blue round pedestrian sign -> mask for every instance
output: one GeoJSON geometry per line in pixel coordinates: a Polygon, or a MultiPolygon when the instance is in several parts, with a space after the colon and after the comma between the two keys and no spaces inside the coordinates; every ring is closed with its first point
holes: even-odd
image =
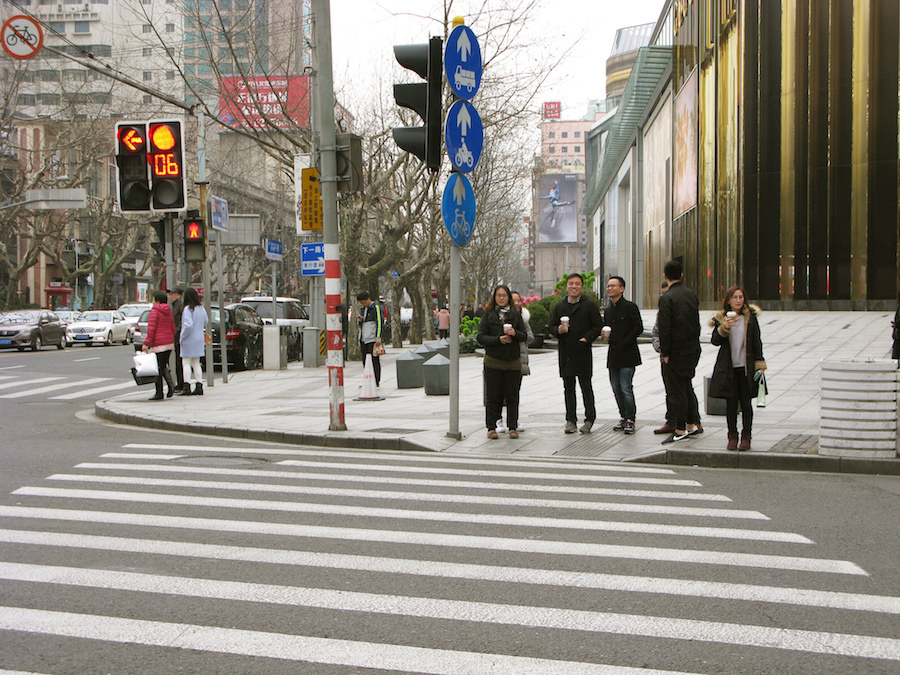
{"type": "Polygon", "coordinates": [[[465,25],[458,25],[451,33],[447,41],[444,58],[445,70],[448,82],[453,93],[460,98],[466,100],[473,98],[479,89],[482,76],[482,59],[480,47],[473,31],[465,25]]]}
{"type": "Polygon", "coordinates": [[[480,116],[474,106],[466,101],[456,101],[449,109],[445,123],[445,140],[448,155],[453,166],[459,172],[468,173],[477,165],[483,148],[484,138],[483,125],[480,116]]]}
{"type": "Polygon", "coordinates": [[[444,224],[454,243],[459,246],[465,246],[471,238],[474,228],[476,213],[476,205],[474,192],[470,182],[466,176],[458,173],[452,173],[445,186],[442,201],[442,213],[444,224]]]}

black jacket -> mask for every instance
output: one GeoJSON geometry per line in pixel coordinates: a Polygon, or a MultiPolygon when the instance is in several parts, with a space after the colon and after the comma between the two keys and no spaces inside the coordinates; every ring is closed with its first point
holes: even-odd
{"type": "Polygon", "coordinates": [[[607,368],[629,368],[640,365],[642,361],[637,343],[637,339],[643,331],[642,317],[636,304],[622,297],[616,304],[611,303],[605,310],[603,320],[605,325],[613,328],[608,341],[607,368]]]}
{"type": "Polygon", "coordinates": [[[497,308],[485,313],[481,318],[477,339],[478,343],[484,346],[486,355],[503,361],[512,361],[521,358],[521,353],[519,343],[525,342],[527,338],[527,331],[521,315],[513,307],[506,315],[505,320],[501,320],[497,308]],[[502,323],[511,323],[516,331],[512,343],[501,343],[500,338],[505,334],[502,323]]]}
{"type": "Polygon", "coordinates": [[[660,353],[662,357],[669,357],[668,366],[677,373],[686,377],[692,377],[700,357],[701,350],[700,343],[699,301],[695,293],[680,281],[670,285],[668,291],[660,296],[658,318],[660,345],[660,353]]]}
{"type": "Polygon", "coordinates": [[[597,304],[582,295],[577,303],[569,303],[567,297],[557,302],[553,309],[548,325],[551,333],[558,341],[558,349],[559,369],[561,377],[581,375],[588,376],[592,375],[592,360],[591,344],[600,334],[603,324],[597,304]],[[558,332],[561,316],[568,316],[570,320],[568,331],[562,335],[558,332]],[[579,341],[583,337],[585,342],[579,341]]]}
{"type": "MultiPolygon", "coordinates": [[[[710,319],[709,325],[713,328],[711,340],[713,345],[720,346],[709,387],[709,395],[716,398],[737,397],[737,391],[734,385],[734,370],[732,362],[730,332],[724,328],[725,312],[723,309],[710,319]]],[[[746,370],[751,398],[755,398],[758,390],[758,385],[753,379],[756,372],[760,367],[765,368],[760,328],[757,318],[761,313],[760,308],[754,305],[745,305],[742,311],[746,324],[745,356],[746,370]]]]}

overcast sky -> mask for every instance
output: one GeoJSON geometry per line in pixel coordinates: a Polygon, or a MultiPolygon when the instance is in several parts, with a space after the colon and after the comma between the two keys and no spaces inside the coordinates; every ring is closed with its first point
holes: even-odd
{"type": "MultiPolygon", "coordinates": [[[[543,37],[550,37],[562,55],[569,48],[572,52],[558,76],[540,92],[539,101],[562,101],[564,119],[577,119],[583,116],[589,100],[603,98],[605,91],[605,61],[609,56],[617,28],[656,22],[665,0],[541,0],[537,19],[531,22],[529,30],[539,31],[543,37]]],[[[348,88],[358,91],[378,70],[393,69],[393,44],[425,42],[431,34],[440,34],[440,26],[425,13],[441,4],[436,0],[331,0],[333,59],[336,90],[348,88]]],[[[482,6],[480,0],[456,0],[453,11],[464,16],[466,8],[482,6]]],[[[429,16],[440,16],[442,12],[436,11],[429,16]]],[[[478,25],[472,25],[478,35],[478,25]]]]}

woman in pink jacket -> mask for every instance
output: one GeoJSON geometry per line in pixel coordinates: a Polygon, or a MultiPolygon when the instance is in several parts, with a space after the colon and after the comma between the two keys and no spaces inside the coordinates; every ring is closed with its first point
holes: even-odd
{"type": "Polygon", "coordinates": [[[169,369],[170,354],[174,348],[175,330],[175,324],[165,291],[155,291],[154,296],[154,303],[149,314],[147,334],[142,347],[142,351],[156,354],[159,373],[156,380],[156,394],[148,400],[160,400],[164,399],[162,383],[164,377],[168,387],[167,398],[174,395],[175,387],[169,369]]]}

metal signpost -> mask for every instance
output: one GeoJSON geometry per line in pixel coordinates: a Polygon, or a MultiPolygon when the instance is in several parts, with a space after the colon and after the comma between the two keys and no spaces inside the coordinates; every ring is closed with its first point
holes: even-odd
{"type": "MultiPolygon", "coordinates": [[[[219,336],[224,336],[226,331],[224,270],[222,244],[222,235],[228,232],[228,201],[210,194],[210,220],[211,228],[216,232],[215,239],[218,292],[217,296],[220,309],[219,314],[219,336]]],[[[226,342],[223,338],[220,342],[221,348],[221,368],[223,384],[228,382],[228,366],[226,350],[226,342]]]]}
{"type": "Polygon", "coordinates": [[[277,240],[266,239],[266,258],[272,261],[272,321],[273,325],[277,325],[278,308],[277,303],[277,279],[276,275],[277,267],[277,262],[283,261],[283,253],[282,242],[277,240]]]}
{"type": "Polygon", "coordinates": [[[450,248],[450,278],[451,330],[450,351],[450,422],[447,437],[460,439],[459,422],[459,378],[460,280],[460,248],[468,243],[473,233],[476,215],[476,199],[470,182],[464,174],[474,169],[481,156],[484,138],[482,122],[475,108],[468,102],[477,92],[480,86],[483,70],[480,46],[473,32],[464,25],[461,16],[453,20],[454,27],[447,41],[444,57],[445,72],[452,92],[460,99],[451,106],[445,122],[445,144],[454,171],[446,183],[442,200],[442,217],[453,242],[450,248]]]}

